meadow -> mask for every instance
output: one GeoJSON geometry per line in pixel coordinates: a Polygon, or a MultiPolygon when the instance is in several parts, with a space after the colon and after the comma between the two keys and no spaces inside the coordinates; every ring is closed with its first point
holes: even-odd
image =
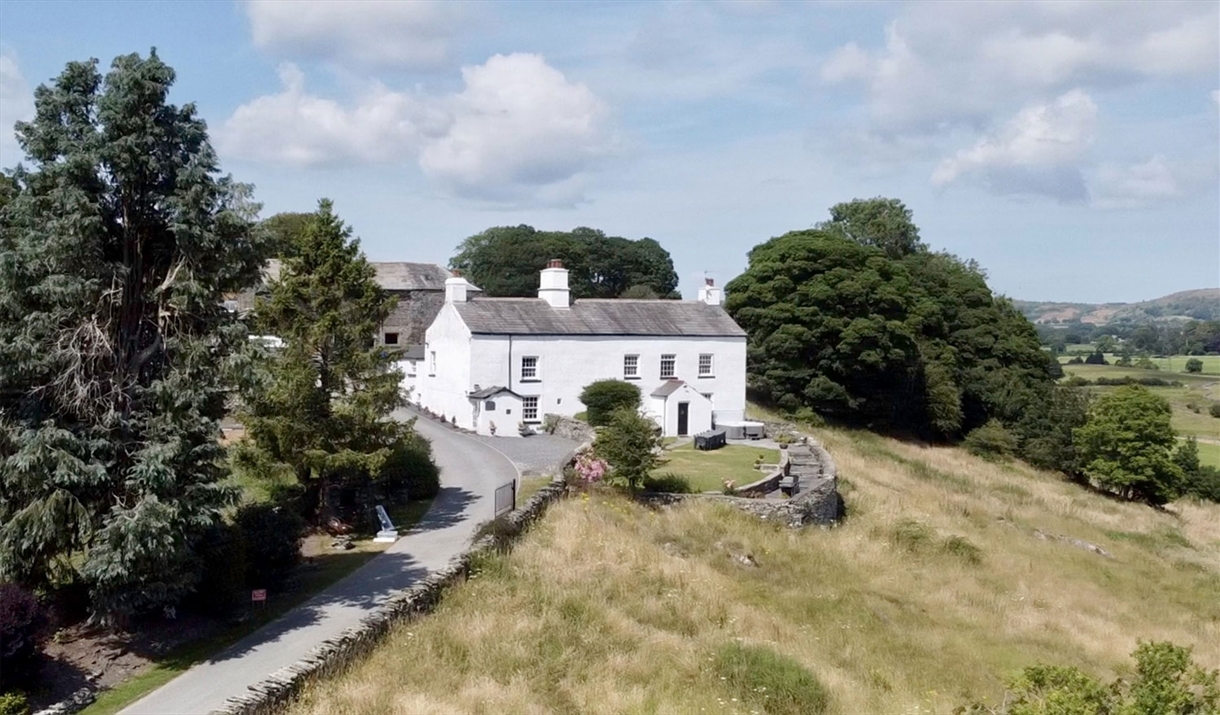
{"type": "Polygon", "coordinates": [[[1107,679],[1129,670],[1129,654],[1140,640],[1167,640],[1194,647],[1196,661],[1215,669],[1220,662],[1220,506],[1178,502],[1163,510],[1117,501],[1022,464],[984,462],[957,448],[919,446],[861,432],[815,430],[837,461],[848,514],[837,528],[792,531],[718,504],[694,503],[655,511],[611,491],[593,491],[559,502],[510,553],[481,557],[474,577],[452,590],[434,614],[398,628],[370,658],[337,678],[314,684],[291,710],[294,715],[488,713],[900,713],[948,712],[965,701],[999,702],[1007,676],[1035,662],[1070,664],[1107,679]]]}

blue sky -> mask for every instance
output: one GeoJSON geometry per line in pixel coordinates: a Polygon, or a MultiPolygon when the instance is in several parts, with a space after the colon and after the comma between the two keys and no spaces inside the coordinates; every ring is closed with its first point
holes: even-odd
{"type": "Polygon", "coordinates": [[[10,126],[32,112],[32,88],[55,77],[67,61],[156,50],[179,74],[172,101],[197,103],[228,173],[254,184],[265,213],[312,209],[320,197],[332,198],[372,259],[446,262],[461,239],[490,226],[526,223],[551,230],[586,225],[631,238],[652,236],[670,250],[688,297],[707,274],[724,283],[744,269],[749,248],[773,236],[823,221],[831,204],[857,197],[890,196],[905,200],[929,245],[980,261],[996,290],[1016,298],[1127,302],[1220,283],[1220,2],[783,3],[779,2],[662,3],[200,2],[2,2],[0,6],[0,167],[21,160],[10,126]]]}

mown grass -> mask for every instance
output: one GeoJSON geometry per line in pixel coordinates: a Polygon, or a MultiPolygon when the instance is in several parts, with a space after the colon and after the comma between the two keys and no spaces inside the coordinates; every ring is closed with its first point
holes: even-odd
{"type": "Polygon", "coordinates": [[[1220,444],[1205,442],[1199,442],[1198,446],[1200,462],[1205,465],[1220,467],[1220,444]]]}
{"type": "Polygon", "coordinates": [[[779,459],[779,450],[740,445],[728,445],[715,450],[704,451],[695,449],[691,442],[678,447],[666,450],[663,454],[664,463],[652,472],[657,477],[670,473],[687,481],[693,492],[722,491],[725,480],[732,480],[739,487],[763,477],[763,473],[756,469],[754,465],[759,459],[766,464],[777,464],[779,459]]]}
{"type": "Polygon", "coordinates": [[[1193,647],[1201,665],[1220,668],[1220,506],[1177,503],[1162,511],[1109,499],[1017,463],[992,464],[951,448],[925,448],[863,433],[815,431],[835,457],[850,515],[838,528],[795,531],[763,522],[724,505],[697,503],[656,511],[609,492],[589,494],[558,503],[510,554],[485,556],[475,577],[452,590],[434,615],[397,629],[371,658],[337,679],[317,683],[292,710],[293,715],[472,713],[872,713],[947,712],[967,700],[999,701],[1005,676],[1036,662],[1071,664],[1108,679],[1129,667],[1129,654],[1140,640],[1167,640],[1193,647]],[[1072,540],[1098,545],[1109,557],[1088,550],[1072,540]]]}

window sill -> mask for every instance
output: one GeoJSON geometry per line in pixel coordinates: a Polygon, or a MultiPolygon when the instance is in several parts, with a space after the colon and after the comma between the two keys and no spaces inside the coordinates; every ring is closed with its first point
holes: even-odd
{"type": "Polygon", "coordinates": [[[538,383],[542,381],[541,378],[522,378],[518,380],[521,383],[538,383]]]}
{"type": "Polygon", "coordinates": [[[632,376],[624,376],[623,379],[626,380],[640,380],[641,378],[640,376],[636,375],[632,376]]]}
{"type": "Polygon", "coordinates": [[[676,373],[675,375],[661,375],[659,379],[665,380],[676,379],[677,379],[676,373]]]}
{"type": "Polygon", "coordinates": [[[708,374],[704,375],[698,375],[697,378],[700,379],[711,379],[715,378],[715,375],[711,374],[708,374]]]}

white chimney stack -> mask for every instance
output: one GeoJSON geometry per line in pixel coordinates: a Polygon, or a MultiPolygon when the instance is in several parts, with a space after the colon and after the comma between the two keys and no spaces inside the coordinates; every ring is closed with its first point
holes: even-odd
{"type": "Polygon", "coordinates": [[[714,285],[714,280],[710,278],[705,278],[705,285],[699,288],[698,297],[699,301],[709,305],[718,306],[722,304],[723,300],[723,294],[722,290],[714,285]]]}
{"type": "Polygon", "coordinates": [[[468,298],[468,289],[470,284],[461,276],[455,272],[452,276],[446,279],[445,284],[445,302],[450,303],[467,302],[468,298]]]}
{"type": "Polygon", "coordinates": [[[558,259],[552,259],[541,273],[538,297],[546,302],[553,308],[564,309],[570,308],[569,271],[563,267],[562,261],[558,259]]]}

